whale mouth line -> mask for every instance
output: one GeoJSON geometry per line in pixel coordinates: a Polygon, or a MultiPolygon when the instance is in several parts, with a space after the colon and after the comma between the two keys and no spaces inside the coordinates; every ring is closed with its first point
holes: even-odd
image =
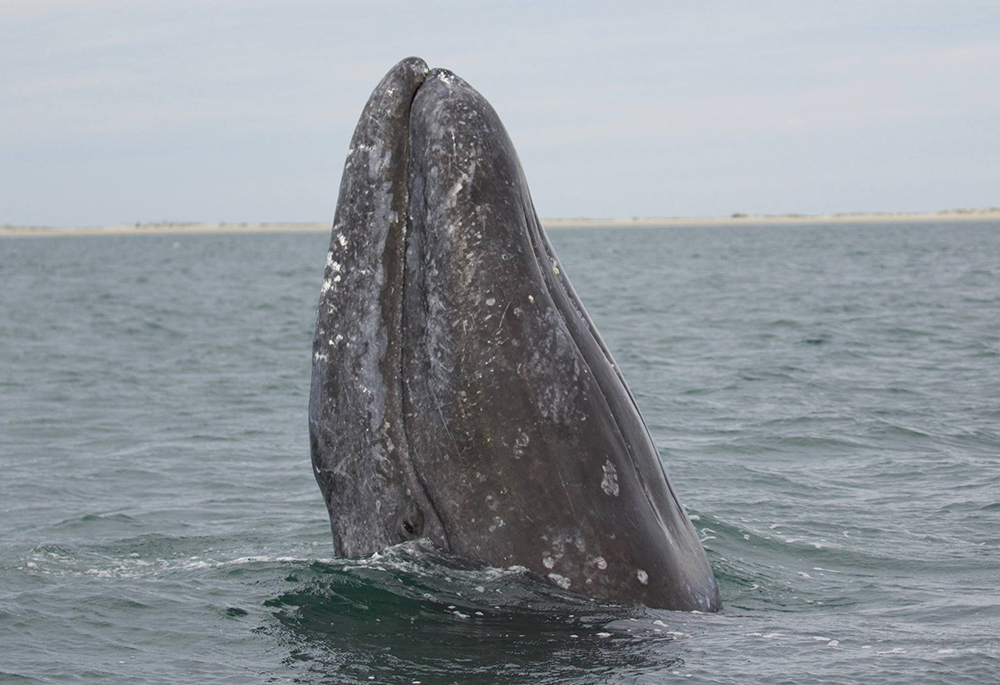
{"type": "MultiPolygon", "coordinates": [[[[402,225],[397,229],[402,233],[399,237],[404,257],[402,268],[399,272],[399,283],[398,288],[400,312],[398,334],[400,340],[406,340],[406,298],[410,249],[418,249],[413,243],[417,237],[415,233],[414,218],[412,214],[413,180],[411,176],[412,144],[412,126],[413,106],[421,90],[438,70],[427,69],[426,65],[423,77],[414,89],[407,107],[406,128],[399,134],[405,137],[404,157],[401,163],[405,170],[406,182],[405,186],[406,208],[402,225]]],[[[401,431],[405,441],[405,457],[412,472],[413,480],[418,484],[432,515],[439,525],[441,538],[438,542],[448,552],[452,551],[446,520],[436,502],[433,491],[414,459],[411,436],[411,419],[406,407],[410,400],[407,385],[403,380],[404,374],[402,349],[394,361],[399,398],[401,403],[400,420],[401,431]]],[[[422,529],[413,528],[404,521],[403,530],[419,539],[422,529]]]]}

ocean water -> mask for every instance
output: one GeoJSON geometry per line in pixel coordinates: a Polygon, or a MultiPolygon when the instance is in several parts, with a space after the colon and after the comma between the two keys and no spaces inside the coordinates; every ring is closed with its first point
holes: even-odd
{"type": "Polygon", "coordinates": [[[629,381],[676,490],[695,521],[720,584],[724,611],[712,615],[597,604],[511,570],[470,568],[421,547],[402,547],[360,562],[332,559],[328,519],[309,464],[306,412],[312,330],[328,237],[318,234],[79,237],[0,239],[0,681],[18,683],[135,682],[261,683],[702,682],[997,682],[1000,674],[1000,223],[551,230],[564,265],[629,381]]]}

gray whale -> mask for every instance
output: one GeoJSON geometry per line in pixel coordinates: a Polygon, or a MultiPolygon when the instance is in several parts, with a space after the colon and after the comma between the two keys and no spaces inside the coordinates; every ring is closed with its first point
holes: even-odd
{"type": "Polygon", "coordinates": [[[421,59],[409,58],[396,65],[375,88],[357,124],[345,165],[321,293],[313,349],[309,423],[313,469],[329,511],[337,555],[366,556],[407,540],[424,539],[451,553],[499,567],[521,565],[568,590],[599,599],[681,610],[718,610],[718,588],[700,541],[673,491],[634,400],[614,360],[573,289],[538,220],[517,155],[495,111],[476,90],[447,70],[430,70],[421,59]]]}

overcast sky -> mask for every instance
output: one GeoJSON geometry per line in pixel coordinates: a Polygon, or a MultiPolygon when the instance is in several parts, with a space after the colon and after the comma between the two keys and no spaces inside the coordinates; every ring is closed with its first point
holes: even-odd
{"type": "Polygon", "coordinates": [[[712,216],[743,212],[913,211],[1000,205],[1000,2],[993,0],[674,2],[410,2],[306,0],[1,0],[0,5],[0,223],[76,226],[145,221],[331,221],[348,141],[369,92],[396,60],[414,54],[457,72],[490,100],[508,129],[521,158],[541,217],[712,216]]]}

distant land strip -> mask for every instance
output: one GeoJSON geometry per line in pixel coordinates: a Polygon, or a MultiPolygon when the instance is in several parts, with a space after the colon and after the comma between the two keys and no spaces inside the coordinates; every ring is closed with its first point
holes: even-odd
{"type": "MultiPolygon", "coordinates": [[[[920,223],[986,221],[1000,221],[1000,207],[980,209],[957,209],[918,213],[856,213],[752,215],[737,213],[724,217],[691,218],[673,217],[592,218],[557,218],[543,219],[542,224],[547,228],[650,227],[696,226],[777,225],[891,223],[920,223]]],[[[98,227],[62,228],[39,226],[0,225],[0,237],[85,236],[163,234],[286,233],[303,232],[327,232],[331,230],[331,222],[248,222],[238,223],[154,222],[114,225],[98,227]]]]}

